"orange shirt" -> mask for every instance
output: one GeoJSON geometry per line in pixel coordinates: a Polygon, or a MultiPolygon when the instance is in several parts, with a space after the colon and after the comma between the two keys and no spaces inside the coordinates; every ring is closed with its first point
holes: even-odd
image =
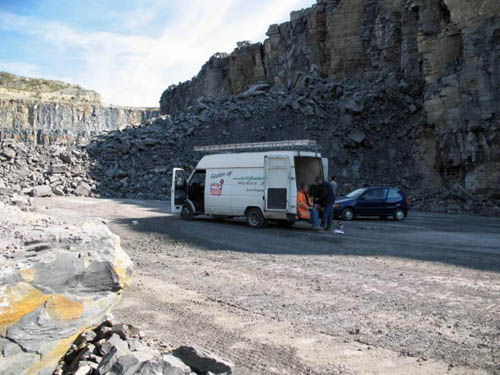
{"type": "Polygon", "coordinates": [[[308,209],[309,205],[307,199],[307,197],[305,193],[301,191],[298,191],[297,196],[297,204],[299,216],[302,219],[310,219],[311,215],[308,209]]]}

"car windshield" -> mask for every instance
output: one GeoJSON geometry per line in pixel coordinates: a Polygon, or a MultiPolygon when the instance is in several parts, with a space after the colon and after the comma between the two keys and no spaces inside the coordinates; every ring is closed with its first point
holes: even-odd
{"type": "Polygon", "coordinates": [[[366,191],[366,189],[362,188],[360,189],[358,189],[346,195],[346,197],[351,198],[356,198],[358,197],[366,191]]]}

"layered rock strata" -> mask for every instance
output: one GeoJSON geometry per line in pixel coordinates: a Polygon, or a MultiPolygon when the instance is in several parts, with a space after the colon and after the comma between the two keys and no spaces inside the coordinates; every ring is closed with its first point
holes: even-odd
{"type": "Polygon", "coordinates": [[[12,138],[19,141],[37,144],[49,145],[59,143],[73,144],[85,142],[94,136],[113,130],[121,129],[129,125],[137,125],[149,118],[156,116],[159,112],[153,109],[147,109],[105,106],[98,104],[43,103],[34,101],[11,99],[0,99],[0,139],[12,138]]]}
{"type": "Polygon", "coordinates": [[[18,141],[48,145],[56,143],[64,143],[71,144],[84,142],[94,136],[110,130],[121,129],[128,125],[138,125],[147,119],[158,115],[158,110],[153,108],[135,108],[104,105],[99,94],[95,91],[82,89],[78,86],[56,81],[23,77],[0,72],[0,140],[12,138],[18,141]]]}

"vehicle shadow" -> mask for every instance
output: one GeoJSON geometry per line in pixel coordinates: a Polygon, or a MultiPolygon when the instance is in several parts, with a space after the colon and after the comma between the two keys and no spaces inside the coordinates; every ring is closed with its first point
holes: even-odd
{"type": "MultiPolygon", "coordinates": [[[[388,221],[364,220],[356,221],[359,225],[349,225],[345,235],[336,235],[330,232],[317,233],[312,231],[307,223],[300,222],[289,228],[284,228],[272,224],[262,229],[253,229],[247,226],[244,219],[228,220],[216,220],[206,217],[198,217],[191,221],[184,221],[177,217],[167,213],[168,209],[161,208],[161,204],[137,201],[136,204],[145,205],[149,210],[158,211],[162,215],[114,220],[111,225],[126,226],[139,233],[156,234],[166,241],[175,243],[182,242],[201,251],[229,251],[278,255],[358,256],[373,257],[391,257],[441,263],[478,270],[500,272],[500,247],[497,242],[498,236],[490,238],[488,243],[474,243],[475,239],[481,237],[483,233],[470,233],[471,240],[459,246],[453,240],[454,232],[449,232],[450,237],[449,242],[444,238],[440,241],[436,241],[436,237],[444,237],[440,232],[432,233],[407,228],[403,231],[395,231],[387,225],[385,230],[368,230],[365,223],[376,223],[383,228],[388,221]],[[414,238],[421,236],[420,240],[414,238]],[[410,236],[410,240],[404,238],[410,236]]],[[[133,200],[126,203],[133,204],[133,200]]]]}

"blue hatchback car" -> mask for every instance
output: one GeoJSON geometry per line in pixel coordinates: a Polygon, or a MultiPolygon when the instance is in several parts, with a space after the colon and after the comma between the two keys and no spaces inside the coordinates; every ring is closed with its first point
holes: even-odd
{"type": "Polygon", "coordinates": [[[400,221],[405,219],[407,215],[409,207],[409,202],[405,193],[401,190],[397,188],[375,187],[359,188],[343,197],[336,199],[334,207],[334,216],[340,217],[344,220],[351,220],[359,216],[377,216],[383,219],[391,216],[396,220],[400,221]]]}

